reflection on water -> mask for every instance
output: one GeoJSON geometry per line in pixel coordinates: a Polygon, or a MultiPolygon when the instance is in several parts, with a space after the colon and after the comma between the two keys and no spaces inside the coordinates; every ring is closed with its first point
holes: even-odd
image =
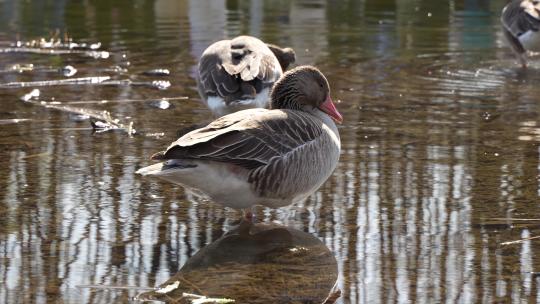
{"type": "Polygon", "coordinates": [[[323,303],[330,293],[337,279],[337,264],[335,258],[322,241],[312,235],[293,228],[272,224],[254,224],[242,222],[224,235],[203,248],[185,262],[182,268],[155,291],[147,292],[138,296],[138,300],[154,300],[175,303],[182,302],[186,293],[216,298],[234,299],[236,303],[323,303]]]}
{"type": "MultiPolygon", "coordinates": [[[[140,179],[133,172],[149,163],[148,156],[169,143],[181,127],[211,118],[209,113],[199,102],[192,76],[198,55],[211,41],[238,34],[255,34],[267,41],[296,48],[299,64],[316,64],[328,77],[346,122],[340,128],[343,151],[338,169],[323,187],[303,203],[275,210],[260,208],[256,214],[262,222],[278,221],[320,239],[336,258],[339,272],[338,285],[343,294],[338,303],[540,302],[538,249],[540,180],[539,111],[540,61],[532,57],[530,70],[522,71],[500,37],[499,12],[506,1],[453,1],[443,4],[433,1],[299,1],[178,1],[168,0],[125,2],[90,1],[0,1],[0,49],[18,39],[30,40],[58,29],[67,31],[77,42],[100,43],[111,56],[98,59],[73,54],[55,55],[0,53],[0,71],[15,64],[57,68],[70,65],[77,69],[77,77],[109,77],[116,81],[146,82],[167,79],[173,86],[163,91],[124,82],[114,86],[73,85],[41,88],[40,101],[94,101],[78,105],[94,110],[107,110],[123,121],[132,121],[140,135],[131,137],[122,132],[91,133],[89,122],[71,118],[66,113],[20,101],[32,88],[0,88],[0,303],[53,302],[78,303],[126,303],[142,291],[168,281],[200,251],[221,238],[239,214],[184,192],[179,186],[140,179]],[[171,75],[158,78],[141,73],[155,68],[169,68],[171,75]],[[172,107],[162,109],[147,104],[163,97],[171,98],[172,107]],[[78,288],[83,285],[97,285],[103,288],[78,288]]],[[[20,73],[0,73],[0,83],[65,79],[61,74],[36,71],[20,73]]]]}

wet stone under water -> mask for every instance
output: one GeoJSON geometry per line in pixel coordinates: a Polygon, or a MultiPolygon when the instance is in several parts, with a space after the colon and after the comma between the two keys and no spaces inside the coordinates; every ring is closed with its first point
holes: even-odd
{"type": "MultiPolygon", "coordinates": [[[[328,260],[337,262],[337,287],[342,291],[337,303],[495,303],[540,301],[539,223],[540,167],[540,56],[531,56],[529,69],[521,69],[503,40],[499,18],[504,1],[321,1],[279,1],[163,0],[113,3],[101,0],[88,2],[3,0],[0,9],[0,303],[126,303],[174,279],[193,257],[213,249],[227,231],[233,230],[240,214],[194,195],[174,185],[136,176],[134,171],[151,163],[149,156],[167,146],[181,129],[213,118],[199,101],[194,76],[198,57],[212,41],[247,33],[296,50],[298,64],[317,65],[328,79],[345,122],[339,126],[342,142],[340,163],[331,178],[305,202],[278,209],[257,208],[257,219],[263,223],[279,222],[285,230],[313,237],[328,260]],[[164,108],[150,103],[164,100],[170,105],[164,108]],[[64,32],[71,36],[73,45],[65,44],[64,32]]],[[[331,272],[320,273],[311,263],[298,262],[298,274],[307,282],[323,282],[331,272]]],[[[309,299],[281,290],[284,303],[309,303],[309,299]]],[[[248,295],[237,288],[237,299],[248,295]]]]}

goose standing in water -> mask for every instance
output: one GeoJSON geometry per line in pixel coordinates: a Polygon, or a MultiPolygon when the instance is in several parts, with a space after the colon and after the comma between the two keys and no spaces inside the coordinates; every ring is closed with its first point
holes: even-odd
{"type": "Polygon", "coordinates": [[[269,104],[269,93],[274,83],[278,80],[289,65],[295,61],[295,52],[289,48],[281,48],[277,46],[265,43],[255,37],[247,36],[240,36],[230,40],[224,40],[216,42],[208,47],[201,56],[198,67],[197,85],[200,96],[216,117],[221,116],[241,110],[251,108],[267,108],[269,104]]]}
{"type": "Polygon", "coordinates": [[[329,177],[337,165],[340,153],[340,138],[335,122],[341,123],[342,117],[335,107],[330,96],[329,84],[323,74],[316,68],[309,66],[301,66],[285,73],[275,85],[271,94],[271,109],[250,109],[241,111],[218,118],[205,127],[189,132],[174,142],[164,151],[157,153],[151,158],[162,162],[137,170],[138,174],[155,176],[162,179],[204,192],[214,201],[228,207],[239,209],[248,209],[257,204],[275,208],[288,205],[304,199],[317,190],[329,177]]]}
{"type": "Polygon", "coordinates": [[[526,54],[527,51],[540,51],[540,1],[536,0],[513,0],[503,9],[502,14],[501,21],[503,25],[503,32],[513,51],[517,56],[523,68],[527,67],[526,54]]]}

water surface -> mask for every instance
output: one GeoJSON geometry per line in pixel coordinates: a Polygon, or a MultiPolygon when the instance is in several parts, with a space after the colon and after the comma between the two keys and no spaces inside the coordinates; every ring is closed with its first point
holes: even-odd
{"type": "Polygon", "coordinates": [[[135,170],[150,163],[149,156],[172,142],[178,129],[212,117],[200,102],[193,77],[198,57],[211,42],[241,34],[256,35],[269,42],[295,48],[299,64],[317,65],[329,79],[333,97],[346,121],[340,126],[342,153],[338,168],[321,189],[304,202],[276,210],[259,208],[256,213],[261,222],[276,222],[319,238],[336,258],[342,295],[337,303],[456,303],[533,302],[539,300],[540,241],[533,239],[514,243],[510,242],[539,235],[540,155],[540,99],[540,58],[533,58],[529,70],[522,70],[502,40],[498,15],[505,1],[429,1],[425,0],[239,1],[210,0],[102,1],[5,1],[0,2],[0,48],[7,48],[17,40],[26,41],[66,33],[77,42],[101,43],[101,50],[109,52],[109,58],[96,59],[84,53],[53,55],[0,52],[0,84],[67,79],[56,70],[69,64],[78,70],[72,78],[107,76],[117,84],[84,84],[40,87],[40,95],[34,103],[19,100],[34,88],[0,88],[0,303],[127,303],[140,293],[166,282],[202,248],[218,240],[234,223],[240,214],[187,193],[180,187],[134,175],[135,170]],[[89,123],[63,111],[38,105],[39,101],[59,101],[69,105],[97,111],[105,110],[138,130],[133,137],[122,131],[94,133],[89,123]],[[153,107],[150,101],[177,97],[166,110],[153,107]],[[171,81],[167,91],[135,82],[171,81]],[[170,69],[170,76],[148,76],[141,73],[156,68],[170,69]],[[10,69],[15,65],[34,64],[34,70],[20,72],[10,69]]]}

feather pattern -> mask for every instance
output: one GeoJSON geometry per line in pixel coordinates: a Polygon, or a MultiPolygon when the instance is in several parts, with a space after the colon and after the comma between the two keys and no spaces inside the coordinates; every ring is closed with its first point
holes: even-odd
{"type": "Polygon", "coordinates": [[[513,0],[503,10],[501,20],[504,27],[515,37],[519,37],[529,31],[537,32],[540,28],[540,1],[522,0],[513,0]]]}
{"type": "Polygon", "coordinates": [[[154,154],[153,159],[164,161],[141,169],[137,172],[144,175],[153,175],[187,187],[199,189],[208,194],[214,201],[233,208],[245,208],[257,204],[273,207],[285,206],[305,198],[316,190],[326,181],[337,165],[340,153],[340,140],[338,131],[333,119],[341,120],[341,116],[333,106],[326,78],[315,68],[307,66],[297,68],[288,72],[276,83],[272,96],[272,109],[249,109],[230,114],[217,119],[206,126],[187,133],[171,144],[165,151],[154,154]]]}
{"type": "Polygon", "coordinates": [[[330,120],[324,122],[321,118],[300,111],[282,110],[249,109],[222,117],[203,128],[190,132],[171,144],[166,151],[159,159],[180,159],[212,161],[233,164],[245,170],[251,189],[259,196],[274,200],[283,200],[295,193],[308,193],[325,181],[336,165],[339,154],[339,136],[336,129],[332,130],[326,124],[336,125],[330,120]]]}
{"type": "Polygon", "coordinates": [[[315,139],[322,134],[322,122],[315,117],[298,111],[278,110],[251,109],[238,112],[220,118],[203,128],[190,132],[179,139],[170,146],[164,155],[165,159],[176,159],[180,158],[193,159],[200,159],[233,163],[243,168],[250,169],[269,164],[274,157],[282,157],[289,153],[293,153],[300,147],[315,139]]]}

